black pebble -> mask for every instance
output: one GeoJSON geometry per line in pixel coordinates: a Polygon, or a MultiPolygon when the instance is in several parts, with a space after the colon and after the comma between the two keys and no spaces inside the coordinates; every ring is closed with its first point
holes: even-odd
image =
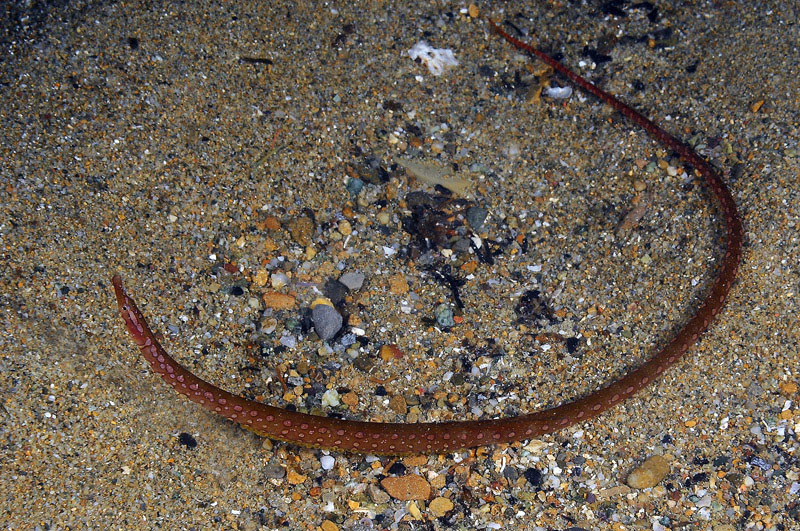
{"type": "Polygon", "coordinates": [[[577,348],[580,342],[579,338],[575,337],[571,337],[566,339],[566,347],[569,354],[573,354],[577,348]]]}
{"type": "Polygon", "coordinates": [[[346,285],[339,281],[334,279],[329,279],[325,284],[323,290],[324,295],[331,301],[334,306],[337,306],[343,302],[349,290],[346,285]]]}
{"type": "Polygon", "coordinates": [[[183,445],[189,448],[194,448],[197,446],[197,442],[195,438],[191,435],[185,432],[179,433],[179,442],[183,445]]]}
{"type": "Polygon", "coordinates": [[[537,487],[541,486],[542,482],[542,475],[540,471],[534,468],[528,468],[523,474],[527,481],[532,485],[537,487]]]}
{"type": "Polygon", "coordinates": [[[496,75],[496,71],[489,66],[487,65],[483,65],[479,66],[478,71],[479,75],[484,76],[482,77],[492,78],[496,75]]]}
{"type": "Polygon", "coordinates": [[[395,462],[390,468],[388,471],[389,474],[400,476],[404,474],[406,469],[406,468],[403,464],[399,462],[395,462]]]}
{"type": "Polygon", "coordinates": [[[619,2],[615,2],[607,2],[602,5],[600,9],[603,14],[609,15],[617,17],[624,18],[627,16],[627,13],[618,6],[619,2]]]}
{"type": "Polygon", "coordinates": [[[230,294],[236,296],[241,296],[245,293],[244,292],[243,288],[239,286],[232,286],[230,289],[230,294]]]}
{"type": "Polygon", "coordinates": [[[717,468],[722,467],[728,464],[730,460],[731,459],[727,456],[723,455],[724,456],[719,456],[715,458],[712,462],[713,466],[717,468]]]}

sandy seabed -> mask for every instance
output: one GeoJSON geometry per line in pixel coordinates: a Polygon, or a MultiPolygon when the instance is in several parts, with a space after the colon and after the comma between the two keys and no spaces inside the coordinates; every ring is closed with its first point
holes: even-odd
{"type": "Polygon", "coordinates": [[[0,14],[0,323],[0,525],[7,529],[602,529],[800,530],[798,443],[798,237],[800,72],[797,2],[509,3],[471,6],[464,3],[200,3],[83,2],[57,6],[6,3],[0,14]],[[723,253],[721,219],[692,169],[592,97],[537,89],[568,85],[491,33],[484,14],[546,51],[688,142],[723,171],[745,220],[745,257],[728,305],[688,357],[638,395],[599,417],[534,441],[447,454],[397,459],[319,451],[263,439],[181,398],[152,374],[123,328],[109,280],[119,272],[169,351],[195,373],[235,393],[301,411],[391,422],[493,418],[549,407],[591,392],[641,363],[676,332],[704,296],[723,253]],[[308,308],[347,272],[364,275],[363,285],[346,288],[335,308],[348,319],[338,335],[324,343],[309,324],[308,308]],[[422,40],[456,59],[437,76],[407,53],[422,40]],[[649,489],[628,486],[628,475],[654,454],[668,462],[649,489]],[[410,200],[437,200],[436,214],[410,224],[410,200]],[[408,170],[409,162],[450,180],[450,193],[408,170]],[[541,309],[521,313],[519,299],[533,289],[541,294],[541,309]],[[460,280],[461,309],[439,274],[444,268],[460,280]],[[627,213],[644,203],[644,216],[628,231],[617,230],[627,213]],[[386,477],[408,482],[411,501],[386,477]],[[494,252],[490,261],[476,249],[475,240],[494,252]]]}

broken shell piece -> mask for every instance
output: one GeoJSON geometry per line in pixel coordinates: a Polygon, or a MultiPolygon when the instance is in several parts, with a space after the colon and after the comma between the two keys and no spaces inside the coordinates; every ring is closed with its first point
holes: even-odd
{"type": "Polygon", "coordinates": [[[422,63],[426,65],[432,75],[437,76],[441,75],[445,69],[459,64],[455,58],[452,50],[448,49],[437,49],[433,48],[424,41],[420,41],[407,51],[409,55],[413,60],[419,59],[422,63]]]}

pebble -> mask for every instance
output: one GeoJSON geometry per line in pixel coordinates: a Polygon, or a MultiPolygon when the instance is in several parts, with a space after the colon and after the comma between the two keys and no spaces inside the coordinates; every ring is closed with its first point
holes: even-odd
{"type": "Polygon", "coordinates": [[[400,273],[391,276],[388,280],[390,289],[390,293],[397,295],[402,295],[408,293],[409,289],[409,286],[404,274],[400,273]]]}
{"type": "Polygon", "coordinates": [[[390,501],[390,497],[385,491],[380,489],[376,484],[370,484],[367,488],[367,493],[373,503],[377,504],[381,504],[386,503],[390,501]]]}
{"type": "Polygon", "coordinates": [[[324,297],[318,297],[314,299],[310,305],[310,308],[314,308],[319,305],[333,306],[333,303],[328,298],[324,297]]]}
{"type": "Polygon", "coordinates": [[[292,485],[298,485],[304,483],[308,479],[306,475],[300,474],[290,469],[287,474],[287,481],[292,485]]]}
{"type": "Polygon", "coordinates": [[[282,479],[286,474],[285,468],[279,465],[275,464],[269,464],[265,466],[264,471],[265,476],[269,479],[282,479]]]}
{"type": "Polygon", "coordinates": [[[602,501],[611,499],[619,496],[623,496],[628,494],[631,490],[629,486],[625,485],[619,485],[609,488],[600,490],[597,495],[598,499],[602,501]]]}
{"type": "Polygon", "coordinates": [[[384,361],[390,361],[394,359],[399,359],[403,357],[403,351],[395,345],[391,344],[386,344],[381,347],[379,353],[380,358],[384,361]]]}
{"type": "Polygon", "coordinates": [[[454,508],[454,504],[450,499],[443,497],[437,497],[432,500],[428,506],[429,510],[437,517],[443,517],[446,513],[450,511],[454,508]]]}
{"type": "Polygon", "coordinates": [[[338,280],[330,279],[325,284],[323,288],[323,293],[331,302],[335,306],[337,306],[344,301],[349,289],[345,284],[338,280]]]}
{"type": "Polygon", "coordinates": [[[281,272],[275,272],[270,275],[270,280],[271,286],[275,289],[279,289],[289,284],[289,278],[285,273],[281,272]]]}
{"type": "Polygon", "coordinates": [[[354,367],[360,371],[364,372],[368,372],[372,369],[376,362],[370,357],[366,356],[359,356],[353,363],[354,367]]]}
{"type": "Polygon", "coordinates": [[[454,242],[452,246],[452,250],[458,253],[466,253],[470,251],[471,245],[471,240],[468,238],[459,238],[454,242]]]}
{"type": "Polygon", "coordinates": [[[377,157],[370,155],[353,167],[358,174],[360,179],[368,183],[378,185],[389,180],[389,175],[386,169],[381,165],[381,160],[377,157]]]}
{"type": "Polygon", "coordinates": [[[331,470],[334,466],[335,462],[335,458],[329,455],[323,455],[320,460],[321,467],[325,470],[331,470]]]}
{"type": "Polygon", "coordinates": [[[335,523],[331,521],[326,519],[320,525],[320,529],[323,531],[337,531],[340,529],[339,528],[335,523]]]}
{"type": "Polygon", "coordinates": [[[269,273],[263,269],[259,269],[255,274],[253,278],[253,282],[256,287],[262,287],[266,284],[269,279],[269,273]]]}
{"type": "Polygon", "coordinates": [[[351,223],[347,220],[342,220],[338,223],[337,227],[340,233],[345,236],[352,234],[353,231],[351,223]]]}
{"type": "Polygon", "coordinates": [[[330,389],[324,392],[321,399],[321,405],[329,407],[335,407],[340,404],[340,400],[339,393],[334,389],[330,389]]]}
{"type": "Polygon", "coordinates": [[[333,307],[325,304],[317,304],[312,310],[312,319],[316,333],[322,340],[326,341],[334,337],[341,328],[343,323],[342,315],[333,307]]]}
{"type": "Polygon", "coordinates": [[[281,221],[276,217],[271,215],[267,216],[264,222],[264,226],[271,231],[278,231],[281,227],[281,221]]]}
{"type": "Polygon", "coordinates": [[[297,363],[296,368],[297,372],[301,375],[307,375],[310,369],[309,363],[305,360],[301,360],[297,363]]]}
{"type": "Polygon", "coordinates": [[[294,296],[277,292],[267,292],[261,297],[266,307],[279,310],[292,309],[296,304],[296,300],[294,296]]]}
{"type": "Polygon", "coordinates": [[[478,206],[472,206],[467,209],[466,214],[466,220],[469,225],[473,230],[478,231],[482,228],[485,221],[488,215],[488,211],[486,208],[478,206]]]}
{"type": "Polygon", "coordinates": [[[315,227],[313,222],[308,216],[302,216],[291,219],[288,224],[288,229],[293,240],[299,244],[305,247],[311,244],[315,227]]]}
{"type": "Polygon", "coordinates": [[[297,338],[289,332],[284,331],[279,340],[280,344],[286,347],[291,349],[296,347],[297,343],[297,338]]]}
{"type": "Polygon", "coordinates": [[[652,487],[656,485],[666,476],[670,469],[668,461],[662,456],[658,455],[654,455],[643,462],[641,466],[631,472],[628,477],[626,482],[629,487],[636,489],[643,489],[652,487]]]}
{"type": "Polygon", "coordinates": [[[365,279],[365,275],[359,272],[347,272],[342,275],[339,279],[340,284],[341,283],[351,290],[357,290],[361,288],[365,279]]]}
{"type": "Polygon", "coordinates": [[[244,295],[244,290],[241,286],[237,285],[236,285],[229,287],[229,293],[234,296],[238,297],[244,295]]]}
{"type": "Polygon", "coordinates": [[[347,182],[346,187],[347,191],[353,196],[357,196],[362,190],[364,186],[364,182],[357,178],[349,178],[347,182]]]}
{"type": "Polygon", "coordinates": [[[190,434],[183,432],[179,436],[179,442],[183,445],[189,448],[194,448],[197,446],[197,442],[195,438],[190,434]]]}
{"type": "Polygon", "coordinates": [[[351,409],[355,408],[358,404],[358,396],[353,392],[348,392],[341,397],[341,401],[351,409]]]}
{"type": "Polygon", "coordinates": [[[272,252],[278,249],[278,246],[273,239],[269,237],[265,237],[263,242],[263,246],[266,251],[271,253],[272,252]]]}
{"type": "Polygon", "coordinates": [[[436,307],[434,312],[437,323],[441,326],[447,328],[455,326],[455,322],[453,318],[453,314],[452,310],[448,304],[442,303],[436,307]]]}
{"type": "Polygon", "coordinates": [[[410,515],[416,520],[422,520],[422,514],[417,504],[412,501],[407,506],[410,515]]]}
{"type": "Polygon", "coordinates": [[[400,415],[405,415],[407,412],[407,404],[403,396],[399,394],[395,394],[390,400],[389,403],[389,407],[396,413],[400,415]]]}
{"type": "Polygon", "coordinates": [[[426,500],[430,497],[431,491],[430,485],[423,477],[414,474],[398,477],[389,477],[385,478],[381,481],[381,485],[392,498],[403,501],[418,500],[426,500]]]}
{"type": "Polygon", "coordinates": [[[538,469],[534,468],[527,468],[523,473],[523,475],[528,482],[534,487],[538,487],[542,485],[543,478],[541,473],[538,469]]]}
{"type": "Polygon", "coordinates": [[[514,467],[506,467],[503,471],[503,476],[508,480],[514,483],[519,476],[519,470],[514,467]]]}
{"type": "MultiPolygon", "coordinates": [[[[428,461],[428,457],[425,455],[411,455],[403,458],[402,465],[405,467],[415,467],[424,466],[428,461]]],[[[391,472],[396,474],[398,472],[391,472]]]]}

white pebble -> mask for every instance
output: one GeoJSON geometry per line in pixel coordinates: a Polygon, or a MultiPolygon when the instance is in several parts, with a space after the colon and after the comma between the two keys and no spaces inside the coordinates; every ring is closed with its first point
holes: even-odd
{"type": "Polygon", "coordinates": [[[335,458],[329,455],[325,455],[320,458],[320,462],[323,469],[327,471],[332,469],[335,463],[335,458]]]}
{"type": "Polygon", "coordinates": [[[288,276],[281,272],[276,273],[272,273],[270,278],[272,287],[276,289],[286,286],[289,282],[288,276]]]}
{"type": "Polygon", "coordinates": [[[458,61],[455,58],[451,49],[435,49],[430,46],[424,41],[420,41],[407,51],[409,55],[413,60],[419,59],[422,63],[426,65],[431,74],[435,76],[441,75],[446,68],[458,65],[458,61]]]}
{"type": "Polygon", "coordinates": [[[286,333],[282,335],[279,341],[281,344],[288,348],[295,348],[297,344],[297,340],[295,336],[290,334],[286,333]]]}
{"type": "Polygon", "coordinates": [[[569,98],[572,94],[572,88],[568,86],[566,87],[548,87],[545,92],[547,96],[556,99],[564,99],[569,98]]]}
{"type": "Polygon", "coordinates": [[[335,407],[339,405],[339,393],[335,389],[331,389],[322,394],[321,402],[322,406],[335,407]]]}

